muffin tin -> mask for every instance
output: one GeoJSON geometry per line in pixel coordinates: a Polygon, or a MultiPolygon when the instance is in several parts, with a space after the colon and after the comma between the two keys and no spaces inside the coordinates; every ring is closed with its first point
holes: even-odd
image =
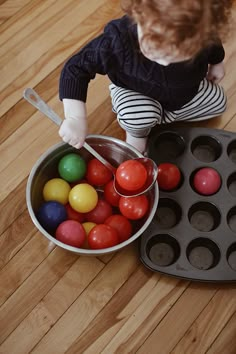
{"type": "Polygon", "coordinates": [[[173,125],[154,128],[149,140],[148,155],[158,164],[168,162],[176,164],[181,172],[181,183],[174,191],[160,191],[160,197],[158,207],[152,222],[142,235],[139,242],[141,260],[151,270],[174,276],[198,281],[221,282],[236,281],[236,134],[222,130],[173,125]],[[201,195],[194,190],[193,183],[193,175],[201,167],[211,167],[217,170],[221,176],[222,184],[218,192],[210,196],[201,195]]]}

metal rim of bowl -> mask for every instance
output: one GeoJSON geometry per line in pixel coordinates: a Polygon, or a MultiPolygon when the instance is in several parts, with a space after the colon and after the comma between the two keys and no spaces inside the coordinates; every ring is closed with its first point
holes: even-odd
{"type": "MultiPolygon", "coordinates": [[[[31,188],[33,179],[36,171],[45,158],[56,149],[62,146],[68,144],[61,142],[56,144],[51,147],[37,160],[30,173],[27,181],[26,190],[26,202],[27,206],[31,219],[36,227],[47,239],[63,249],[76,253],[80,255],[95,256],[103,255],[114,252],[118,251],[131,243],[137,239],[146,229],[151,222],[155,214],[157,208],[159,197],[159,191],[157,181],[154,185],[155,190],[153,191],[155,194],[153,205],[149,215],[145,222],[139,230],[132,236],[127,240],[115,246],[107,248],[101,249],[86,249],[74,247],[63,243],[59,241],[48,233],[41,225],[38,221],[36,217],[33,209],[31,203],[31,188]]],[[[109,141],[116,142],[125,147],[129,146],[130,149],[136,153],[139,158],[144,156],[136,149],[129,144],[118,139],[112,137],[99,135],[88,135],[87,138],[98,138],[105,137],[109,141]]]]}

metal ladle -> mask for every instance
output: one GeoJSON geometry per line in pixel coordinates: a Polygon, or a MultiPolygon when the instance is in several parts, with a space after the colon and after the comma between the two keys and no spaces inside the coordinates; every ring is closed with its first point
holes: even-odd
{"type": "MultiPolygon", "coordinates": [[[[84,141],[83,147],[89,152],[103,164],[113,173],[114,179],[114,187],[117,193],[124,197],[131,196],[137,196],[146,193],[153,186],[156,181],[158,172],[158,168],[153,160],[145,157],[141,158],[134,159],[138,161],[146,168],[147,174],[147,178],[146,182],[144,186],[138,190],[132,191],[128,191],[122,188],[117,182],[115,177],[116,175],[116,168],[113,166],[88,144],[84,141]]],[[[24,90],[23,97],[31,104],[45,115],[51,120],[59,126],[62,124],[62,120],[42,99],[32,88],[28,88],[24,90]]]]}

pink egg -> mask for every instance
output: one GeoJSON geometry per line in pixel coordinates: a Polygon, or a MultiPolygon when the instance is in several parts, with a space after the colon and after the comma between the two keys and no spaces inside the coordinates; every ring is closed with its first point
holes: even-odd
{"type": "Polygon", "coordinates": [[[221,178],[219,174],[215,169],[206,167],[207,168],[202,168],[196,172],[195,176],[194,174],[193,185],[194,187],[197,192],[203,195],[211,195],[216,193],[219,189],[221,185],[221,178]]]}
{"type": "Polygon", "coordinates": [[[80,222],[73,220],[66,220],[60,224],[56,230],[56,234],[55,232],[56,239],[68,245],[80,248],[84,242],[86,238],[86,233],[84,228],[80,222]]]}

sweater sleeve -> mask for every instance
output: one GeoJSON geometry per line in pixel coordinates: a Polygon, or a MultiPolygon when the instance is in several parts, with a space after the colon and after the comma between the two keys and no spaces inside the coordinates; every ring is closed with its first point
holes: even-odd
{"type": "Polygon", "coordinates": [[[209,46],[208,51],[208,60],[209,64],[213,64],[211,65],[217,64],[223,61],[225,56],[225,52],[220,40],[219,39],[216,43],[209,46]]]}
{"type": "Polygon", "coordinates": [[[60,99],[67,98],[80,100],[86,102],[88,86],[91,79],[94,79],[97,73],[103,75],[107,74],[110,70],[119,70],[123,62],[123,53],[119,33],[114,26],[107,26],[103,34],[97,37],[90,42],[66,62],[60,76],[59,89],[59,95],[60,99]]]}

